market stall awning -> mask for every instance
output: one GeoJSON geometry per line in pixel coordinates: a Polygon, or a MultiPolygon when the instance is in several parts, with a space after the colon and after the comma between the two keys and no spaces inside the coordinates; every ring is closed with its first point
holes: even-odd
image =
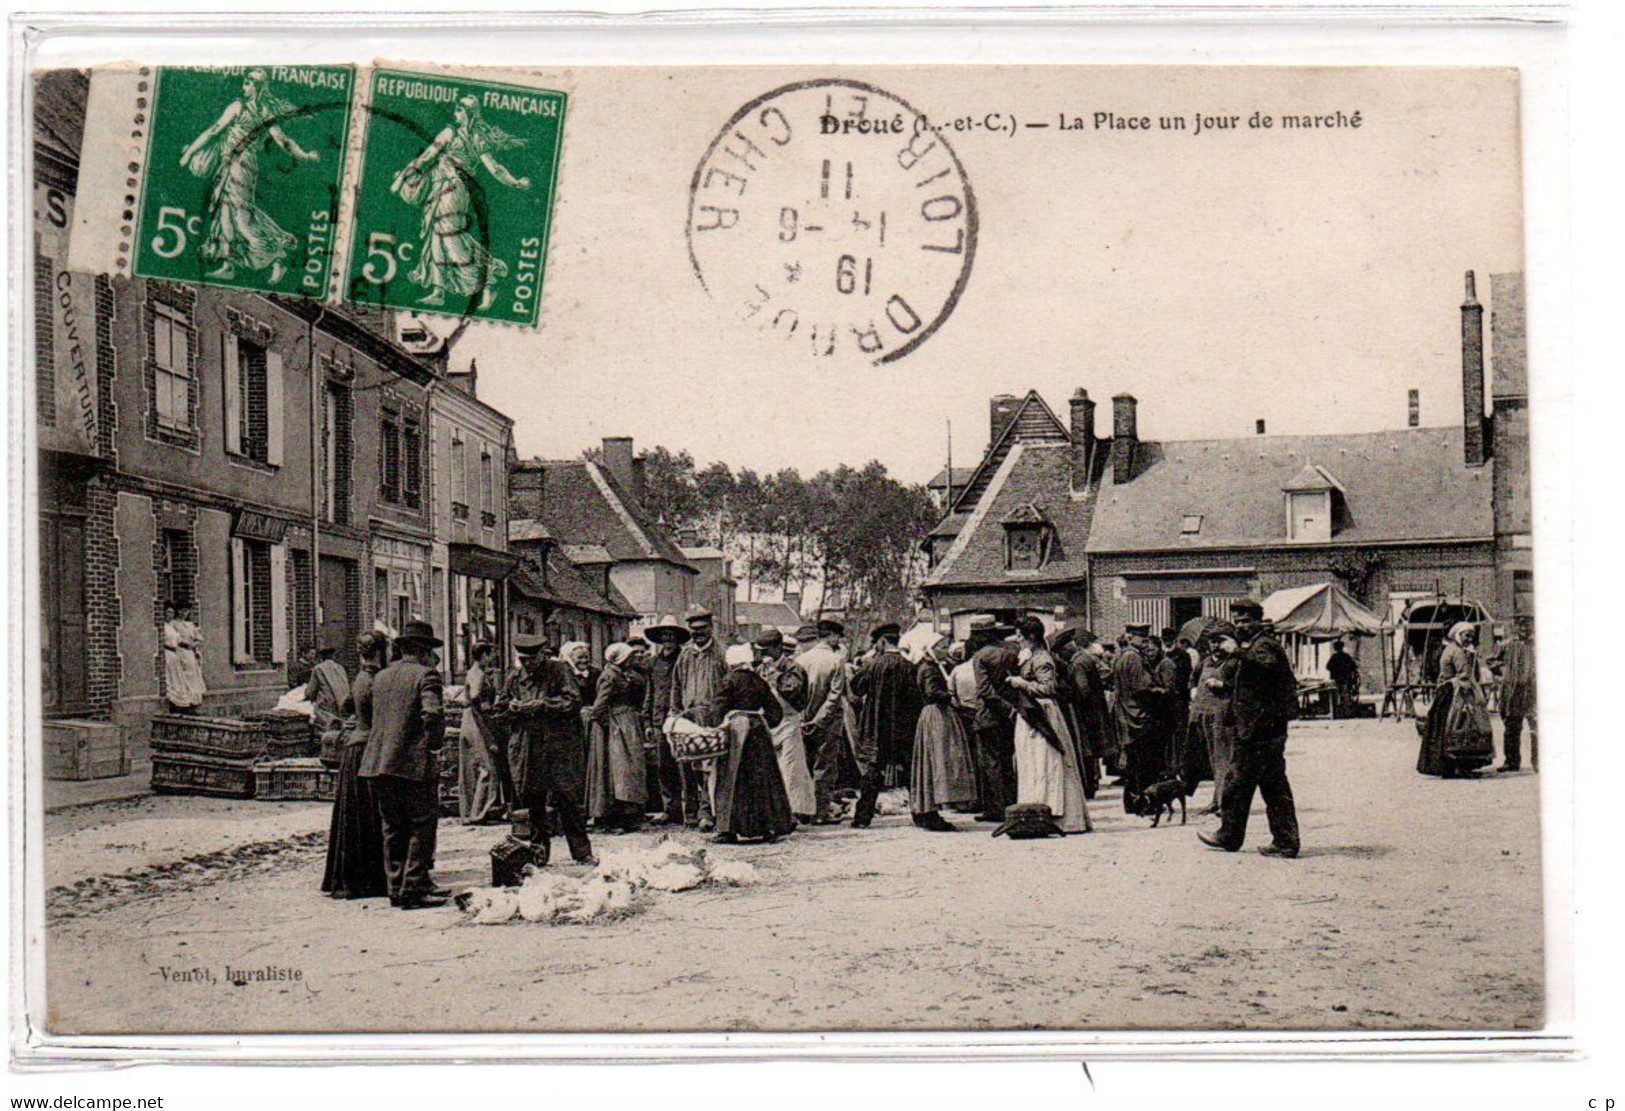
{"type": "Polygon", "coordinates": [[[1340,585],[1333,581],[1276,591],[1263,601],[1264,618],[1274,623],[1277,631],[1321,639],[1347,635],[1379,635],[1383,629],[1380,617],[1357,601],[1340,585]]]}
{"type": "Polygon", "coordinates": [[[499,580],[507,578],[520,562],[520,557],[514,554],[489,548],[473,543],[453,542],[448,545],[450,571],[455,574],[471,577],[499,580]]]}

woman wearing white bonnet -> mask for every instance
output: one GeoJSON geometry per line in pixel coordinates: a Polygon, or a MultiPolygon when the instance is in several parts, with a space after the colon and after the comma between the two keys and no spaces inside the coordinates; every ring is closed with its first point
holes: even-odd
{"type": "Polygon", "coordinates": [[[1436,689],[1423,726],[1423,736],[1416,769],[1422,774],[1450,778],[1467,776],[1493,763],[1493,739],[1483,692],[1479,682],[1479,660],[1474,646],[1477,630],[1474,624],[1463,621],[1452,626],[1440,658],[1436,689]]]}
{"type": "Polygon", "coordinates": [[[641,673],[630,665],[636,651],[630,644],[618,642],[605,649],[605,667],[597,677],[595,694],[587,714],[589,733],[587,776],[588,815],[601,830],[618,833],[629,832],[641,823],[647,793],[646,763],[643,751],[640,711],[644,701],[646,681],[641,673]]]}

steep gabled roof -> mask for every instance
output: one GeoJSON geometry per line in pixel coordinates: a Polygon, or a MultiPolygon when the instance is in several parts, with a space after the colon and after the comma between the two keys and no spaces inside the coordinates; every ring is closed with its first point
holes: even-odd
{"type": "Polygon", "coordinates": [[[1469,467],[1464,464],[1462,428],[1443,427],[1342,435],[1274,436],[1139,444],[1136,475],[1124,485],[1113,484],[1108,474],[1100,489],[1087,549],[1094,553],[1291,545],[1285,535],[1284,491],[1314,460],[1320,489],[1333,474],[1343,507],[1332,543],[1376,544],[1438,540],[1479,540],[1493,537],[1492,466],[1469,467]],[[1203,524],[1198,534],[1182,536],[1182,521],[1186,515],[1201,515],[1203,524]]]}
{"type": "Polygon", "coordinates": [[[539,574],[534,563],[527,559],[516,569],[513,579],[514,587],[527,596],[556,604],[583,610],[634,619],[639,614],[611,584],[608,596],[596,589],[562,551],[548,544],[542,555],[543,570],[539,574]]]}
{"type": "Polygon", "coordinates": [[[1085,550],[1095,503],[1093,490],[1075,498],[1072,493],[1073,467],[1070,442],[1048,443],[1023,442],[1013,445],[942,561],[925,580],[925,587],[992,587],[1025,586],[1078,581],[1085,577],[1087,569],[1085,550]],[[1006,524],[1046,524],[1053,530],[1048,559],[1040,569],[1012,571],[1006,567],[1006,524]]]}
{"type": "Polygon", "coordinates": [[[526,506],[577,562],[594,558],[584,550],[587,546],[600,546],[608,558],[618,562],[660,560],[691,571],[696,570],[666,533],[635,498],[622,488],[607,469],[590,460],[532,461],[520,465],[521,469],[540,466],[545,470],[544,492],[541,506],[526,506]]]}
{"type": "Polygon", "coordinates": [[[1059,420],[1036,390],[1029,390],[989,448],[986,454],[949,507],[950,511],[969,510],[974,508],[1014,444],[1018,442],[1050,441],[1070,443],[1071,435],[1066,425],[1059,420]]]}
{"type": "Polygon", "coordinates": [[[756,601],[735,601],[735,621],[740,624],[767,626],[778,628],[801,626],[802,622],[800,614],[783,601],[770,602],[756,601]]]}

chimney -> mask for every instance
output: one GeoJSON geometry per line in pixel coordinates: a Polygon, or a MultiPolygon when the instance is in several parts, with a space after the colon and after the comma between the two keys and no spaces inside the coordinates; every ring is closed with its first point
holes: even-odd
{"type": "Polygon", "coordinates": [[[1137,399],[1130,394],[1124,393],[1113,397],[1113,432],[1111,442],[1111,459],[1114,484],[1121,485],[1126,484],[1132,476],[1137,435],[1137,399]]]}
{"type": "Polygon", "coordinates": [[[1474,272],[1466,271],[1466,297],[1461,309],[1464,454],[1466,464],[1471,467],[1483,466],[1486,457],[1484,429],[1485,388],[1483,346],[1483,307],[1477,302],[1474,272]]]}
{"type": "Polygon", "coordinates": [[[1420,395],[1418,389],[1410,389],[1408,393],[1408,427],[1414,428],[1419,427],[1420,419],[1420,395]]]}
{"type": "Polygon", "coordinates": [[[1075,491],[1086,490],[1092,477],[1092,463],[1095,445],[1095,403],[1090,399],[1086,390],[1080,387],[1074,393],[1069,402],[1071,443],[1072,487],[1075,491]]]}
{"type": "Polygon", "coordinates": [[[1014,418],[1020,404],[1020,399],[1011,394],[1001,394],[993,397],[990,402],[990,446],[996,442],[1014,418]]]}
{"type": "Polygon", "coordinates": [[[636,498],[639,494],[635,464],[634,442],[632,437],[605,437],[602,441],[601,463],[622,489],[636,498]]]}
{"type": "Polygon", "coordinates": [[[678,530],[677,535],[678,544],[683,547],[698,547],[698,534],[696,529],[692,528],[683,528],[678,530]]]}
{"type": "Polygon", "coordinates": [[[1266,421],[1262,418],[1258,418],[1255,423],[1255,434],[1261,436],[1266,434],[1266,421]]]}
{"type": "Polygon", "coordinates": [[[546,490],[545,467],[539,463],[518,463],[510,471],[508,479],[509,484],[510,516],[518,518],[537,518],[542,516],[546,490]]]}

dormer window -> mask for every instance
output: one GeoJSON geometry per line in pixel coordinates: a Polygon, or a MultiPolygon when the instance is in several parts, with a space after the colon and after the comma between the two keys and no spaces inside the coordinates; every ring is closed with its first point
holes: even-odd
{"type": "Polygon", "coordinates": [[[1005,567],[1011,571],[1034,571],[1044,567],[1051,555],[1053,526],[1037,506],[1031,503],[1018,507],[1002,521],[1005,529],[1005,567]]]}
{"type": "Polygon", "coordinates": [[[1289,540],[1304,542],[1329,541],[1333,536],[1335,499],[1343,493],[1341,486],[1326,469],[1312,463],[1308,463],[1283,489],[1285,500],[1286,535],[1289,540]]]}

